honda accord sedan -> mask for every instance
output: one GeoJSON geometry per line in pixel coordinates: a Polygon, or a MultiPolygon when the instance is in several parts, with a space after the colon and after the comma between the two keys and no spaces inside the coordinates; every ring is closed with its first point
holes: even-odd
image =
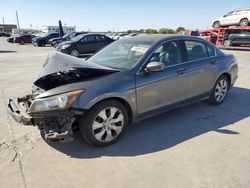
{"type": "Polygon", "coordinates": [[[49,55],[38,78],[34,81],[31,94],[13,99],[9,99],[8,108],[10,113],[16,121],[26,125],[34,125],[44,132],[46,141],[72,141],[74,136],[73,131],[78,126],[84,139],[88,142],[97,146],[104,146],[114,143],[121,137],[128,126],[141,120],[154,115],[183,105],[202,100],[206,100],[213,105],[220,105],[226,98],[229,90],[234,84],[237,78],[238,70],[237,61],[233,55],[226,55],[212,44],[200,38],[190,36],[168,35],[149,35],[147,36],[138,36],[117,41],[104,48],[86,61],[57,52],[49,55]]]}

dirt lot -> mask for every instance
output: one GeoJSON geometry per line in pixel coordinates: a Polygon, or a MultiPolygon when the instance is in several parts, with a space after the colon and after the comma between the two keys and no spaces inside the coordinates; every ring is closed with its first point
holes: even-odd
{"type": "Polygon", "coordinates": [[[179,187],[249,187],[250,181],[250,52],[230,51],[225,52],[235,54],[239,62],[239,78],[235,86],[231,91],[225,103],[219,106],[210,106],[205,102],[201,102],[172,111],[144,121],[130,127],[121,140],[114,145],[104,148],[97,148],[91,147],[84,142],[77,132],[75,142],[67,143],[47,144],[41,137],[39,131],[33,127],[23,127],[13,121],[7,114],[6,104],[9,97],[21,96],[30,92],[32,81],[38,74],[49,51],[55,50],[50,47],[39,48],[28,45],[7,44],[4,38],[0,38],[0,163],[0,188],[23,187],[33,188],[56,187],[64,188],[75,187],[179,187]]]}

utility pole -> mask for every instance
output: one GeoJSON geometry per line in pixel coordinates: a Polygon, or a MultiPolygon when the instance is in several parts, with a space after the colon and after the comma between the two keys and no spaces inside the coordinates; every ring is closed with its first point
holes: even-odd
{"type": "Polygon", "coordinates": [[[19,32],[20,34],[20,28],[18,16],[17,9],[16,11],[16,15],[17,23],[19,32]]]}
{"type": "Polygon", "coordinates": [[[3,33],[5,28],[4,23],[5,25],[4,21],[4,17],[2,17],[3,27],[3,33]]]}

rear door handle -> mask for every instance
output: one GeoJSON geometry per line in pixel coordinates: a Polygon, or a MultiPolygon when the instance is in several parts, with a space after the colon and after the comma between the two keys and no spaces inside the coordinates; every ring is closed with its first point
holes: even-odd
{"type": "Polygon", "coordinates": [[[217,64],[217,60],[214,60],[210,61],[210,64],[214,65],[217,64]]]}
{"type": "Polygon", "coordinates": [[[181,74],[180,75],[185,73],[187,70],[186,68],[181,68],[177,70],[177,74],[181,74]]]}

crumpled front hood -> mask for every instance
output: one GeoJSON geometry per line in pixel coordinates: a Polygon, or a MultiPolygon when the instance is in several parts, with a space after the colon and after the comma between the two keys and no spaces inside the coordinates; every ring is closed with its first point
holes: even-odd
{"type": "Polygon", "coordinates": [[[43,70],[40,73],[37,79],[35,80],[34,85],[35,85],[45,90],[51,89],[59,86],[68,84],[70,83],[79,82],[91,79],[110,74],[111,74],[119,71],[112,69],[99,65],[91,63],[89,63],[81,59],[57,52],[54,52],[49,54],[43,66],[43,70]]]}

